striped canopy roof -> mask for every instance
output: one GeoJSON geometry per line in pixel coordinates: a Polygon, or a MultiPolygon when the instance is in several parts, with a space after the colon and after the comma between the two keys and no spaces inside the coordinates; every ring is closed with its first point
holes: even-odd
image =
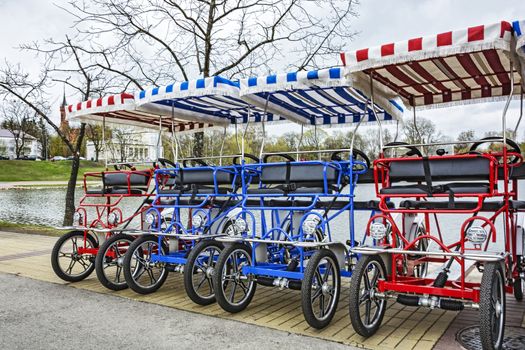
{"type": "Polygon", "coordinates": [[[259,122],[263,120],[270,122],[280,120],[280,118],[270,113],[266,114],[263,110],[249,104],[239,97],[239,83],[217,76],[204,78],[172,84],[161,87],[156,87],[141,91],[136,94],[136,101],[139,109],[149,113],[153,112],[167,116],[175,115],[176,117],[184,120],[211,123],[218,125],[240,124],[249,122],[259,122]]]}
{"type": "Polygon", "coordinates": [[[514,94],[520,94],[522,84],[523,56],[519,60],[516,54],[516,39],[520,26],[519,22],[510,23],[504,21],[499,23],[477,26],[455,31],[450,31],[430,36],[414,38],[406,41],[391,43],[341,54],[342,61],[358,82],[369,79],[372,74],[378,88],[398,94],[406,105],[419,108],[437,105],[457,104],[475,101],[504,99],[511,91],[510,73],[512,59],[514,66],[514,94]]]}
{"type": "MultiPolygon", "coordinates": [[[[114,95],[109,95],[101,98],[89,100],[70,105],[66,107],[66,119],[70,121],[75,121],[87,123],[106,123],[157,129],[159,128],[159,123],[162,123],[163,128],[171,130],[172,126],[171,118],[162,117],[159,113],[154,113],[137,110],[136,103],[134,95],[125,93],[114,95]]],[[[202,122],[194,122],[178,119],[173,123],[174,131],[185,131],[202,129],[212,125],[202,122]]]]}
{"type": "MultiPolygon", "coordinates": [[[[240,81],[242,99],[273,113],[281,115],[300,124],[319,125],[333,125],[359,122],[361,118],[365,116],[364,122],[372,122],[376,120],[370,104],[367,108],[367,97],[360,91],[352,88],[353,83],[345,74],[344,69],[339,67],[315,71],[304,71],[248,78],[240,81]]],[[[376,113],[379,119],[387,121],[400,118],[403,110],[401,106],[383,95],[377,93],[376,100],[376,113]]]]}

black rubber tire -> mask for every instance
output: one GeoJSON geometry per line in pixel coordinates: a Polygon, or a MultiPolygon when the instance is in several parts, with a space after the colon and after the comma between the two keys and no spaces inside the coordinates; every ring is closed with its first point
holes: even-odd
{"type": "MultiPolygon", "coordinates": [[[[161,268],[161,274],[156,283],[147,287],[142,286],[137,283],[133,275],[135,273],[132,269],[132,260],[134,256],[134,252],[140,248],[142,244],[149,242],[157,244],[158,240],[157,236],[153,235],[145,235],[135,239],[128,249],[127,253],[124,257],[124,261],[123,265],[124,271],[124,276],[127,284],[131,289],[137,293],[142,294],[149,294],[154,292],[158,290],[164,283],[168,275],[168,271],[165,266],[161,268]]],[[[166,248],[162,243],[161,247],[163,253],[167,253],[166,248]]]]}
{"type": "MultiPolygon", "coordinates": [[[[218,252],[217,257],[224,248],[223,244],[214,240],[208,239],[209,240],[204,240],[195,245],[188,256],[186,264],[184,268],[184,286],[187,294],[190,299],[197,304],[205,306],[213,303],[216,301],[214,292],[213,291],[213,283],[212,276],[208,276],[204,273],[202,282],[208,283],[210,290],[210,294],[205,297],[199,294],[194,287],[193,281],[194,273],[197,269],[196,263],[197,259],[202,252],[209,249],[213,249],[218,252]]],[[[212,261],[211,267],[215,267],[217,261],[212,261]]]]}
{"type": "Polygon", "coordinates": [[[352,325],[355,331],[360,335],[364,337],[369,337],[376,333],[381,324],[386,311],[386,300],[379,300],[380,306],[374,321],[371,325],[366,326],[361,319],[360,315],[361,281],[368,266],[372,263],[377,267],[382,270],[383,277],[386,278],[387,274],[384,263],[381,257],[377,255],[367,255],[360,258],[352,274],[349,291],[349,314],[352,325]]]}
{"type": "Polygon", "coordinates": [[[523,280],[519,277],[515,279],[514,278],[513,286],[513,290],[515,299],[518,301],[523,301],[523,280]]]}
{"type": "Polygon", "coordinates": [[[244,298],[238,303],[231,303],[224,294],[223,285],[223,273],[231,254],[237,251],[241,251],[244,255],[248,257],[248,262],[251,263],[251,257],[252,251],[250,246],[240,243],[235,243],[225,248],[220,255],[215,268],[215,272],[212,279],[217,303],[226,311],[232,313],[237,313],[244,310],[250,303],[255,293],[257,284],[254,280],[250,280],[248,286],[248,292],[244,298]]]}
{"type": "Polygon", "coordinates": [[[106,263],[106,259],[105,255],[108,250],[114,244],[119,241],[128,242],[128,249],[131,244],[135,238],[133,236],[125,234],[117,234],[112,236],[100,247],[96,257],[95,264],[95,269],[97,277],[101,284],[105,287],[111,290],[117,291],[126,289],[128,287],[123,276],[123,269],[121,265],[119,273],[118,271],[118,279],[122,278],[122,283],[117,283],[108,279],[104,271],[104,264],[106,263]]]}
{"type": "Polygon", "coordinates": [[[504,338],[506,297],[505,290],[505,276],[502,268],[501,263],[497,262],[485,263],[480,288],[479,316],[480,318],[480,337],[483,350],[498,350],[502,348],[504,338]],[[499,318],[494,319],[494,315],[497,315],[496,309],[493,303],[493,298],[494,294],[501,299],[499,318]],[[498,326],[496,330],[493,327],[498,326]]]}
{"type": "MultiPolygon", "coordinates": [[[[513,288],[514,295],[516,300],[519,301],[523,301],[523,297],[524,287],[525,281],[520,277],[514,279],[513,288]]],[[[517,256],[518,266],[518,272],[521,274],[523,271],[523,256],[517,256]]]]}
{"type": "MultiPolygon", "coordinates": [[[[340,268],[336,256],[331,250],[325,249],[319,249],[311,256],[308,262],[303,279],[301,289],[301,304],[304,317],[308,324],[312,327],[317,329],[321,329],[327,326],[331,321],[336,313],[340,294],[341,284],[340,268]],[[317,268],[324,258],[331,263],[334,272],[333,277],[333,281],[335,285],[334,293],[330,301],[331,307],[324,316],[318,317],[315,312],[312,303],[312,286],[316,279],[316,274],[317,268]]],[[[322,288],[318,296],[319,300],[323,300],[323,306],[319,305],[324,309],[324,304],[325,296],[322,292],[322,288]]]]}
{"type": "MultiPolygon", "coordinates": [[[[83,243],[84,239],[84,231],[70,231],[59,238],[55,244],[52,250],[51,257],[51,263],[53,270],[58,277],[65,281],[70,282],[77,282],[83,280],[91,274],[95,268],[94,259],[90,263],[89,267],[82,273],[77,275],[71,275],[64,272],[60,266],[59,260],[59,256],[60,250],[63,244],[67,241],[76,236],[82,240],[83,243]]],[[[95,238],[91,234],[87,233],[85,237],[89,241],[93,248],[98,248],[98,244],[95,238]]]]}

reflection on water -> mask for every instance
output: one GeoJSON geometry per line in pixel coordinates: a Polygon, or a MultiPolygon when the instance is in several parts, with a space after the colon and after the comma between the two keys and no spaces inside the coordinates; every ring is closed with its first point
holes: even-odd
{"type": "MultiPolygon", "coordinates": [[[[41,189],[12,189],[0,191],[0,220],[23,223],[57,226],[61,225],[64,211],[65,188],[43,188],[41,189]]],[[[445,243],[457,239],[459,228],[468,215],[458,215],[444,214],[439,216],[439,222],[445,243]]],[[[349,222],[347,213],[343,213],[331,223],[332,239],[345,242],[349,238],[349,222]]],[[[364,235],[364,231],[370,212],[356,212],[355,219],[356,239],[361,240],[364,235]]],[[[367,201],[375,198],[373,185],[359,185],[356,191],[356,200],[367,201]]],[[[123,210],[124,216],[132,214],[143,200],[139,198],[125,198],[119,207],[123,210]]],[[[77,203],[82,195],[82,191],[77,189],[77,203]]],[[[496,222],[497,231],[501,233],[501,222],[496,222]]],[[[432,219],[431,225],[432,231],[436,233],[436,227],[432,219]]],[[[520,184],[520,193],[524,193],[525,189],[524,184],[520,184]]],[[[89,211],[87,216],[92,218],[95,212],[89,211]]],[[[496,246],[501,246],[503,240],[499,240],[496,246]]],[[[139,226],[135,221],[133,227],[139,226]]],[[[184,220],[187,215],[183,215],[184,220]]]]}

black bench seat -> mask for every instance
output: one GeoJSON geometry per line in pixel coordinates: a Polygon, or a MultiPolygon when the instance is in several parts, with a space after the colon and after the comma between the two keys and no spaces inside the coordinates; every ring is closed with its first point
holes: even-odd
{"type": "MultiPolygon", "coordinates": [[[[405,200],[400,202],[399,208],[408,209],[421,209],[430,210],[449,209],[466,210],[470,210],[475,209],[478,205],[478,201],[455,201],[452,207],[450,201],[423,201],[409,200],[405,200]]],[[[494,212],[500,209],[503,205],[503,201],[492,201],[488,202],[483,202],[482,206],[481,211],[494,212]]]]}

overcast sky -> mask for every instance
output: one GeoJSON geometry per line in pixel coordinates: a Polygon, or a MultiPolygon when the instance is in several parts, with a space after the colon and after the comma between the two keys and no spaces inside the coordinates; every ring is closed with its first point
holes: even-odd
{"type": "MultiPolygon", "coordinates": [[[[359,34],[355,39],[347,44],[347,49],[351,50],[421,36],[487,23],[525,18],[525,0],[411,0],[361,0],[361,4],[357,7],[358,18],[349,23],[359,34]]],[[[65,0],[0,0],[0,58],[2,62],[6,59],[14,63],[21,62],[29,72],[38,70],[38,61],[33,57],[16,49],[18,44],[50,37],[60,38],[70,31],[71,18],[53,4],[66,4],[65,0]]],[[[475,129],[480,135],[489,130],[498,129],[503,103],[490,103],[418,112],[418,115],[425,116],[433,119],[444,134],[454,137],[463,129],[475,129]]],[[[509,121],[517,120],[519,110],[517,100],[510,111],[509,121]]],[[[58,107],[61,100],[60,91],[58,91],[52,102],[58,107]]],[[[518,138],[525,138],[523,126],[518,138]]],[[[276,128],[269,128],[270,132],[278,132],[276,128]]],[[[278,130],[284,130],[281,125],[278,130]]]]}

